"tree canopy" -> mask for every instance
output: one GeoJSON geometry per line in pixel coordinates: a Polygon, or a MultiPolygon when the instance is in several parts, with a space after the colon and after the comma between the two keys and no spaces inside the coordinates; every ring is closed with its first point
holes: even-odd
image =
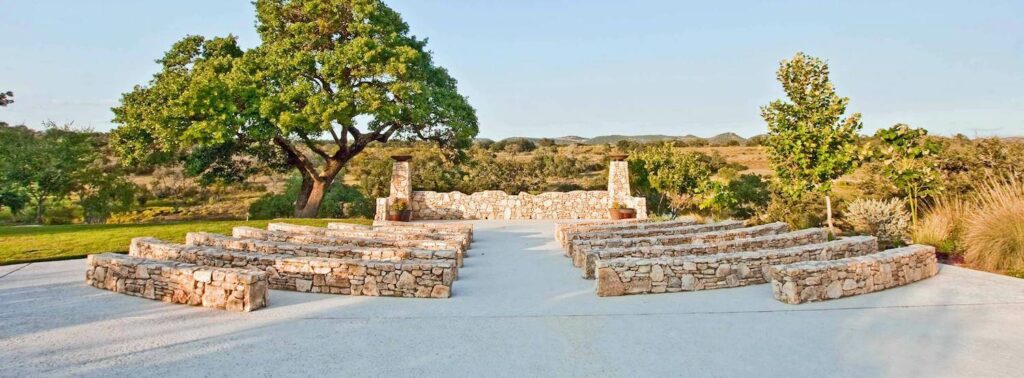
{"type": "Polygon", "coordinates": [[[433,61],[424,41],[412,36],[401,16],[378,0],[256,0],[257,29],[263,44],[244,50],[233,36],[208,38],[191,35],[174,44],[160,61],[162,68],[149,83],[123,95],[120,105],[114,109],[117,127],[111,140],[125,163],[184,160],[187,173],[201,176],[204,181],[239,180],[262,169],[296,169],[303,181],[295,207],[297,216],[315,216],[325,191],[348,161],[373,142],[384,142],[396,137],[431,140],[452,151],[468,147],[478,131],[476,112],[459,92],[454,79],[433,61]]]}

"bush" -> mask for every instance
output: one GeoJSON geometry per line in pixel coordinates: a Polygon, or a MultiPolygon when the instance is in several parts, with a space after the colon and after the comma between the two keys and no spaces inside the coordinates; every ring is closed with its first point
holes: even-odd
{"type": "Polygon", "coordinates": [[[852,228],[854,232],[878,237],[880,246],[889,247],[902,245],[909,229],[910,221],[910,215],[906,210],[902,201],[895,199],[885,201],[860,199],[852,202],[844,213],[844,219],[852,228]]]}
{"type": "Polygon", "coordinates": [[[1017,180],[1013,181],[990,183],[980,189],[969,211],[965,224],[964,240],[966,248],[965,258],[969,265],[985,270],[1015,274],[1024,271],[1024,182],[1017,180]]]}
{"type": "Polygon", "coordinates": [[[963,244],[964,221],[966,216],[966,207],[964,201],[958,197],[943,197],[937,199],[931,204],[925,207],[923,215],[912,233],[912,240],[918,244],[932,245],[940,252],[946,254],[962,254],[963,244]]]}
{"type": "MultiPolygon", "coordinates": [[[[334,183],[327,189],[317,216],[329,218],[354,217],[364,217],[369,218],[373,216],[375,204],[357,188],[338,183],[334,183]]],[[[298,176],[293,176],[286,184],[285,192],[281,194],[266,194],[252,203],[249,208],[248,212],[250,219],[270,219],[282,217],[291,217],[294,213],[294,204],[298,196],[301,180],[298,176]]]]}

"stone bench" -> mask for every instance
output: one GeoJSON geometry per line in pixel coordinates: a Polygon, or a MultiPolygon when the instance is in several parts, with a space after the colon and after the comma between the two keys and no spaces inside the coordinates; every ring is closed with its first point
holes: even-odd
{"type": "Polygon", "coordinates": [[[437,240],[458,243],[463,250],[468,249],[470,243],[469,238],[462,234],[419,232],[393,232],[386,230],[329,229],[329,228],[290,224],[284,223],[268,223],[267,230],[335,237],[351,237],[381,239],[390,240],[388,239],[406,240],[410,239],[437,240]]]}
{"type": "Polygon", "coordinates": [[[228,237],[223,235],[201,232],[191,232],[186,234],[185,244],[191,246],[202,246],[241,251],[270,254],[283,254],[304,257],[349,258],[369,260],[396,261],[413,259],[422,260],[436,260],[451,261],[461,268],[462,264],[459,254],[454,251],[431,250],[399,247],[358,247],[343,245],[332,245],[304,244],[256,239],[228,237]]]}
{"type": "Polygon", "coordinates": [[[633,239],[663,236],[677,236],[708,232],[729,230],[743,228],[746,223],[742,221],[729,220],[721,222],[650,229],[628,229],[604,230],[580,232],[573,235],[568,252],[569,256],[576,256],[576,250],[588,251],[595,249],[609,248],[619,244],[629,243],[624,239],[633,239]]]}
{"type": "Polygon", "coordinates": [[[656,246],[632,248],[620,248],[590,251],[585,254],[582,269],[582,278],[593,279],[596,275],[597,261],[626,257],[643,258],[677,257],[681,256],[702,255],[786,248],[803,245],[823,243],[828,240],[828,233],[826,229],[820,228],[812,228],[798,231],[747,238],[707,244],[690,244],[666,246],[656,246]]]}
{"type": "Polygon", "coordinates": [[[134,238],[129,253],[134,256],[152,259],[169,260],[216,267],[241,267],[265,271],[270,288],[291,291],[353,295],[431,298],[446,298],[450,296],[452,284],[458,274],[454,262],[414,260],[407,260],[395,262],[357,259],[310,257],[225,250],[220,248],[188,246],[164,242],[153,238],[134,238]]]}
{"type": "Polygon", "coordinates": [[[237,226],[232,229],[232,236],[238,238],[246,238],[302,244],[337,245],[355,247],[398,248],[413,248],[431,250],[453,250],[458,254],[460,262],[465,256],[465,251],[459,243],[443,240],[415,239],[404,239],[396,238],[386,239],[355,237],[322,236],[304,233],[298,233],[279,231],[272,231],[243,226],[237,226]]]}
{"type": "Polygon", "coordinates": [[[873,237],[859,236],[833,241],[779,249],[670,257],[642,258],[620,258],[598,261],[596,291],[599,296],[609,296],[703,290],[763,284],[770,280],[770,271],[773,265],[805,261],[830,260],[871,254],[877,251],[877,240],[873,237]]]}
{"type": "Polygon", "coordinates": [[[654,222],[652,219],[637,219],[632,219],[610,220],[609,219],[581,221],[577,222],[557,222],[555,225],[555,238],[559,243],[563,249],[568,248],[568,243],[569,239],[566,235],[582,230],[586,230],[598,227],[604,225],[633,225],[654,222]]]}
{"type": "MultiPolygon", "coordinates": [[[[454,232],[460,233],[466,235],[472,242],[473,238],[473,224],[461,222],[443,223],[413,222],[401,222],[382,220],[375,220],[373,223],[373,229],[421,229],[429,231],[454,232]]],[[[333,222],[328,224],[328,228],[338,227],[346,223],[333,222]]]]}
{"type": "Polygon", "coordinates": [[[913,245],[907,247],[892,249],[873,254],[830,261],[812,261],[773,266],[770,273],[772,290],[775,298],[784,303],[793,304],[834,299],[879,291],[904,285],[932,277],[937,274],[939,269],[934,247],[921,245],[913,245]]]}
{"type": "Polygon", "coordinates": [[[743,228],[736,228],[732,222],[722,222],[713,224],[691,226],[693,230],[672,235],[634,238],[585,240],[578,243],[574,241],[572,247],[573,265],[579,267],[584,266],[587,253],[595,250],[612,249],[623,249],[628,250],[656,246],[673,246],[691,244],[711,244],[740,239],[751,238],[782,233],[789,231],[788,225],[781,222],[743,228]]]}
{"type": "Polygon", "coordinates": [[[95,287],[129,295],[167,302],[222,309],[233,311],[246,312],[265,307],[267,303],[268,275],[263,271],[247,269],[206,267],[181,262],[157,261],[118,254],[109,253],[89,255],[87,260],[86,283],[95,287]]]}

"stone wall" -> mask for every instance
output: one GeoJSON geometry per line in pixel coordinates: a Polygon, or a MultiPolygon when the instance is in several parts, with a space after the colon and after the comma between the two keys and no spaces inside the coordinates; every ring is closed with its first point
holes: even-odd
{"type": "MultiPolygon", "coordinates": [[[[485,191],[469,194],[458,192],[445,193],[424,191],[414,191],[412,197],[411,206],[413,219],[422,220],[467,219],[492,219],[505,220],[528,219],[603,219],[609,217],[610,199],[607,191],[590,191],[548,192],[535,195],[527,193],[511,195],[501,191],[485,191]]],[[[638,196],[621,201],[625,206],[637,209],[637,218],[646,218],[646,201],[638,196]]],[[[383,214],[378,211],[378,219],[383,219],[383,214]]]]}
{"type": "Polygon", "coordinates": [[[131,243],[130,254],[140,258],[177,261],[212,267],[243,267],[265,271],[270,288],[306,292],[351,295],[432,298],[446,298],[450,296],[452,284],[457,275],[457,269],[452,261],[407,260],[394,262],[372,260],[306,257],[278,254],[267,254],[171,244],[152,238],[134,238],[131,243]]]}
{"type": "Polygon", "coordinates": [[[577,251],[585,252],[596,249],[614,248],[631,245],[636,242],[632,239],[672,236],[676,237],[693,234],[707,232],[739,229],[744,227],[745,223],[741,221],[729,220],[721,222],[704,224],[692,224],[684,221],[678,226],[647,228],[624,228],[591,230],[575,233],[570,236],[569,248],[567,252],[571,257],[577,251]]]}
{"type": "Polygon", "coordinates": [[[327,228],[336,229],[356,229],[352,226],[365,227],[375,230],[419,230],[423,232],[448,232],[466,235],[471,242],[473,239],[473,225],[469,223],[430,223],[408,222],[395,222],[384,220],[374,221],[372,227],[362,226],[356,225],[349,223],[334,222],[328,223],[327,228]]]}
{"type": "Polygon", "coordinates": [[[461,259],[465,257],[465,251],[460,244],[454,242],[442,240],[379,239],[371,238],[324,236],[317,235],[265,230],[250,227],[241,226],[232,228],[232,236],[238,238],[245,238],[305,244],[337,245],[359,247],[392,248],[412,248],[432,250],[444,250],[455,251],[461,259]]]}
{"type": "Polygon", "coordinates": [[[758,237],[737,239],[719,243],[645,247],[630,249],[621,249],[623,248],[590,251],[584,255],[584,263],[582,267],[582,274],[584,278],[591,279],[595,277],[595,271],[598,261],[627,257],[640,258],[649,258],[693,256],[786,248],[798,246],[823,243],[828,241],[828,233],[826,229],[816,228],[778,234],[767,235],[758,237]]]}
{"type": "Polygon", "coordinates": [[[244,238],[237,238],[216,234],[200,232],[191,232],[186,235],[185,244],[191,246],[200,246],[268,254],[282,254],[303,257],[347,258],[370,260],[395,261],[415,259],[420,260],[445,260],[454,262],[457,266],[461,266],[461,260],[455,251],[439,251],[411,248],[381,248],[334,245],[303,244],[244,238]]]}
{"type": "Polygon", "coordinates": [[[904,285],[931,277],[937,274],[939,270],[934,247],[921,245],[913,245],[908,247],[893,249],[869,255],[830,261],[812,261],[773,266],[770,272],[773,294],[776,299],[785,303],[794,304],[832,299],[868,293],[904,285]]]}
{"type": "Polygon", "coordinates": [[[557,222],[555,225],[555,239],[558,241],[562,248],[567,250],[571,234],[587,230],[590,230],[603,225],[612,225],[619,224],[624,226],[629,225],[634,225],[649,223],[654,223],[651,219],[635,219],[630,219],[614,220],[608,219],[584,221],[572,222],[557,222]]]}
{"type": "Polygon", "coordinates": [[[781,222],[745,228],[736,228],[734,223],[728,222],[720,222],[715,224],[692,226],[696,229],[703,226],[705,231],[658,236],[635,238],[573,241],[572,250],[573,264],[578,267],[583,266],[587,252],[608,249],[640,249],[645,247],[662,246],[670,246],[690,244],[714,244],[739,239],[744,239],[777,234],[786,232],[790,229],[787,224],[781,222]]]}
{"type": "Polygon", "coordinates": [[[772,266],[778,264],[786,264],[803,261],[838,259],[869,254],[878,251],[876,238],[863,236],[841,239],[836,241],[779,249],[692,256],[648,258],[621,258],[598,261],[596,289],[599,296],[609,296],[703,290],[767,283],[770,278],[772,266]]]}
{"type": "Polygon", "coordinates": [[[372,229],[368,230],[352,229],[335,229],[320,227],[282,223],[269,223],[266,230],[336,237],[346,237],[365,238],[389,240],[415,240],[419,239],[448,241],[457,243],[464,249],[468,248],[470,243],[469,237],[463,234],[451,232],[432,232],[415,229],[393,230],[380,230],[372,229]]]}
{"type": "Polygon", "coordinates": [[[86,283],[95,287],[129,295],[167,302],[246,312],[264,307],[267,303],[268,275],[261,271],[248,269],[203,267],[181,262],[155,261],[117,254],[110,253],[87,256],[86,283]]]}

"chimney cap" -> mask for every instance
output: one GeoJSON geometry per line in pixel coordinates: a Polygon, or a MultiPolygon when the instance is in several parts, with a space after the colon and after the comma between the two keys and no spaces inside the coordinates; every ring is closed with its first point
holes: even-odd
{"type": "Polygon", "coordinates": [[[401,162],[408,161],[412,159],[412,155],[392,155],[391,158],[392,159],[397,162],[401,162]]]}
{"type": "Polygon", "coordinates": [[[623,153],[612,153],[614,154],[609,154],[609,157],[614,161],[624,161],[630,155],[623,153]]]}

